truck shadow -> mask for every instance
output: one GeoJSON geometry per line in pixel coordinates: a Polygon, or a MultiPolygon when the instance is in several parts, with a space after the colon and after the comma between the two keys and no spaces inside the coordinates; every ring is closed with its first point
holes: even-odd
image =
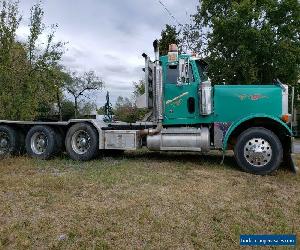
{"type": "MultiPolygon", "coordinates": [[[[227,152],[223,164],[221,164],[222,158],[222,153],[219,151],[212,151],[208,154],[204,154],[191,152],[156,152],[145,150],[140,150],[136,151],[129,151],[123,152],[117,151],[113,151],[109,153],[101,154],[98,159],[109,157],[120,160],[124,160],[124,159],[142,162],[151,162],[152,164],[159,163],[169,163],[178,165],[179,164],[183,167],[187,166],[194,168],[208,167],[213,168],[223,168],[230,169],[238,171],[242,171],[239,166],[238,166],[234,157],[233,152],[227,152]]],[[[291,171],[291,167],[284,162],[282,162],[278,170],[281,171],[291,171]]]]}
{"type": "Polygon", "coordinates": [[[122,159],[135,160],[143,162],[147,162],[149,161],[154,164],[157,163],[162,163],[166,162],[167,163],[182,164],[183,167],[186,164],[192,164],[196,166],[203,167],[207,167],[205,166],[220,168],[224,166],[228,168],[236,170],[240,170],[236,162],[232,153],[228,153],[225,158],[223,166],[221,165],[222,157],[222,153],[217,151],[212,151],[214,152],[205,155],[200,153],[186,152],[155,152],[144,150],[139,151],[113,152],[101,154],[100,159],[104,157],[112,157],[115,159],[122,159]]]}

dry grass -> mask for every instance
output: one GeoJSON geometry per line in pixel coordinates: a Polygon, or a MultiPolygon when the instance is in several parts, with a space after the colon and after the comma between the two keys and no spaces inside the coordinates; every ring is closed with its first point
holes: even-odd
{"type": "Polygon", "coordinates": [[[208,156],[202,157],[196,154],[152,153],[141,151],[117,157],[105,157],[95,161],[84,163],[74,162],[63,157],[49,161],[38,161],[24,157],[7,159],[0,162],[0,248],[17,249],[129,249],[161,249],[238,249],[240,234],[298,233],[298,240],[300,235],[300,176],[283,169],[271,176],[261,177],[241,172],[236,166],[232,157],[227,158],[224,166],[219,166],[220,156],[208,156]]]}

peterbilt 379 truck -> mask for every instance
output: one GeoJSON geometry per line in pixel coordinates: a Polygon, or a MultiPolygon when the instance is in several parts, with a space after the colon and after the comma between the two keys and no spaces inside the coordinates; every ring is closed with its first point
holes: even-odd
{"type": "Polygon", "coordinates": [[[292,159],[292,148],[293,134],[289,124],[291,116],[289,112],[289,87],[279,82],[268,85],[235,85],[217,84],[212,86],[206,72],[207,65],[205,61],[193,55],[179,54],[176,45],[171,45],[168,55],[159,57],[158,42],[154,41],[155,58],[153,62],[145,53],[145,94],[139,98],[137,102],[139,107],[147,108],[152,111],[147,120],[131,124],[117,122],[106,123],[97,119],[71,120],[64,122],[14,121],[0,120],[0,157],[19,153],[25,148],[29,156],[41,159],[48,159],[59,152],[65,151],[74,160],[89,160],[95,157],[99,151],[110,150],[136,150],[146,146],[149,150],[162,151],[193,151],[203,154],[213,150],[221,150],[225,156],[226,150],[233,150],[238,165],[245,171],[256,174],[269,174],[278,168],[283,161],[288,161],[290,165],[296,171],[296,167],[292,159]]]}

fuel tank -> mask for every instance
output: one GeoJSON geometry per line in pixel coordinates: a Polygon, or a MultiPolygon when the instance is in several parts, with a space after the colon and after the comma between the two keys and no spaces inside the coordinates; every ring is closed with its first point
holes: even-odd
{"type": "Polygon", "coordinates": [[[152,150],[171,151],[192,151],[205,152],[209,151],[210,147],[210,135],[208,127],[196,128],[183,128],[171,128],[163,129],[160,134],[152,136],[147,136],[147,145],[148,149],[152,150]]]}

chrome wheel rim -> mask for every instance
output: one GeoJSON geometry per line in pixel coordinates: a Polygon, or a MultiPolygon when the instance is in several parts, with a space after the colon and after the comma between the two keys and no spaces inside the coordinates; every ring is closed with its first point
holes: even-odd
{"type": "Polygon", "coordinates": [[[87,153],[91,145],[91,139],[87,131],[83,130],[79,130],[74,133],[71,139],[71,143],[73,151],[81,155],[87,153]]]}
{"type": "Polygon", "coordinates": [[[266,165],[271,161],[272,157],[272,148],[270,144],[267,140],[260,138],[254,138],[246,142],[244,149],[244,156],[247,162],[252,165],[256,167],[262,167],[266,165]]]}
{"type": "Polygon", "coordinates": [[[38,155],[44,154],[46,150],[48,145],[48,139],[46,135],[42,132],[35,132],[31,138],[31,148],[34,153],[38,155]]]}
{"type": "Polygon", "coordinates": [[[10,140],[8,134],[3,132],[0,132],[0,155],[4,155],[8,153],[9,152],[10,144],[10,140]]]}

